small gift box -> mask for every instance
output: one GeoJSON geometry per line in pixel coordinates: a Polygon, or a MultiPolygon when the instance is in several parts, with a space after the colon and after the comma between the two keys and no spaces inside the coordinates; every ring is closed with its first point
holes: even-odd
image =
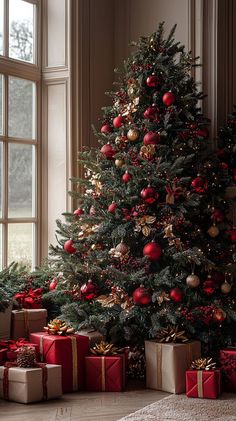
{"type": "Polygon", "coordinates": [[[8,349],[7,348],[7,352],[6,357],[7,355],[7,361],[15,361],[17,356],[17,351],[20,347],[25,346],[30,346],[34,348],[37,360],[39,360],[40,356],[39,350],[39,346],[35,344],[31,343],[27,341],[23,338],[20,338],[16,341],[10,340],[5,342],[6,345],[8,349]]]}
{"type": "Polygon", "coordinates": [[[124,354],[119,355],[116,348],[112,344],[108,344],[102,341],[101,343],[96,345],[91,350],[94,355],[85,357],[86,377],[86,390],[93,392],[119,392],[123,390],[125,386],[125,358],[124,354]],[[114,351],[114,355],[107,355],[108,353],[112,354],[114,351]],[[105,354],[106,355],[95,355],[98,354],[105,354]]]}
{"type": "Polygon", "coordinates": [[[8,339],[10,338],[11,328],[11,320],[12,306],[12,302],[5,310],[4,312],[0,312],[0,339],[8,339]]]}
{"type": "MultiPolygon", "coordinates": [[[[30,333],[30,340],[31,342],[39,345],[40,350],[41,360],[49,364],[58,364],[62,366],[62,385],[63,393],[75,391],[84,389],[85,383],[85,369],[84,358],[89,352],[89,341],[88,337],[74,334],[71,334],[67,336],[62,336],[66,334],[65,325],[61,324],[63,330],[59,330],[56,332],[61,332],[61,335],[55,333],[51,327],[47,328],[49,333],[40,332],[38,333],[30,333]]],[[[55,321],[49,323],[48,326],[53,326],[53,323],[59,327],[61,321],[56,319],[55,321]]]]}
{"type": "MultiPolygon", "coordinates": [[[[199,341],[188,341],[184,343],[165,342],[160,342],[156,340],[145,341],[146,371],[146,384],[147,388],[155,389],[177,394],[185,392],[186,386],[185,374],[193,359],[195,359],[201,356],[201,345],[199,341]]],[[[167,331],[166,339],[163,331],[163,341],[167,339],[174,340],[176,336],[174,332],[172,336],[171,330],[165,329],[167,331]]],[[[186,341],[186,336],[184,340],[186,341]]]]}
{"type": "Polygon", "coordinates": [[[20,337],[29,338],[29,333],[35,332],[42,331],[44,327],[47,323],[47,309],[24,309],[20,310],[12,310],[12,339],[16,340],[20,337]]]}
{"type": "Polygon", "coordinates": [[[76,332],[76,334],[88,337],[89,341],[90,347],[94,346],[95,344],[100,342],[104,340],[104,336],[99,332],[93,329],[84,329],[76,332]]]}
{"type": "Polygon", "coordinates": [[[186,371],[186,393],[187,397],[204,398],[216,399],[221,393],[221,371],[215,368],[216,364],[212,362],[212,358],[200,358],[193,362],[190,369],[186,371]]]}
{"type": "Polygon", "coordinates": [[[219,359],[220,365],[222,372],[223,390],[229,392],[236,392],[236,348],[227,348],[220,351],[219,359]]]}
{"type": "Polygon", "coordinates": [[[4,399],[21,403],[28,403],[40,401],[44,399],[51,399],[60,397],[62,395],[61,378],[61,366],[57,365],[50,365],[42,364],[41,367],[32,368],[10,367],[0,366],[0,397],[4,399]]]}

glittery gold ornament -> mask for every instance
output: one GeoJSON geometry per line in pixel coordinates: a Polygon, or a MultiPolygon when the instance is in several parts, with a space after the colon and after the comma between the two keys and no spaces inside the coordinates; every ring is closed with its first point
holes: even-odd
{"type": "Polygon", "coordinates": [[[118,348],[114,346],[115,345],[104,341],[99,342],[101,343],[95,344],[95,346],[91,348],[90,347],[90,352],[95,355],[100,355],[104,356],[113,355],[117,354],[118,348]]]}
{"type": "Polygon", "coordinates": [[[168,327],[161,330],[157,333],[156,338],[158,341],[159,342],[164,343],[168,343],[172,342],[176,343],[177,342],[184,343],[189,341],[189,339],[186,334],[185,330],[179,330],[179,328],[178,326],[174,327],[168,326],[168,327]]]}
{"type": "Polygon", "coordinates": [[[197,288],[200,284],[200,280],[198,276],[193,273],[186,278],[186,282],[187,286],[189,286],[191,288],[197,288]]]}
{"type": "Polygon", "coordinates": [[[209,231],[207,231],[210,236],[210,237],[214,238],[218,236],[220,232],[218,227],[214,224],[207,230],[209,231]]]}
{"type": "Polygon", "coordinates": [[[124,161],[121,159],[116,159],[115,162],[115,166],[118,168],[120,168],[124,165],[124,161]]]}
{"type": "Polygon", "coordinates": [[[134,129],[129,129],[127,133],[127,138],[131,141],[136,142],[134,141],[138,140],[139,136],[139,134],[138,130],[134,129]]]}
{"type": "Polygon", "coordinates": [[[129,246],[122,241],[115,247],[115,248],[117,252],[123,254],[121,255],[126,255],[129,251],[129,246]]]}
{"type": "Polygon", "coordinates": [[[48,334],[53,335],[59,335],[61,336],[74,333],[74,328],[73,328],[64,321],[63,321],[60,319],[54,319],[49,322],[46,328],[45,326],[44,329],[48,334]]]}
{"type": "Polygon", "coordinates": [[[229,284],[226,280],[222,283],[221,288],[221,292],[224,294],[228,294],[230,293],[232,288],[231,285],[232,284],[229,284]]]}
{"type": "Polygon", "coordinates": [[[216,362],[213,361],[213,358],[209,357],[205,357],[207,358],[201,358],[194,360],[191,364],[190,368],[194,370],[206,370],[204,371],[215,370],[216,368],[216,362]]]}

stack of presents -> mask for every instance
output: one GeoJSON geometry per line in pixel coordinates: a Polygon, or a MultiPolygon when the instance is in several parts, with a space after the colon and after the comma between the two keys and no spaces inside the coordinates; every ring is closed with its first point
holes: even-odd
{"type": "MultiPolygon", "coordinates": [[[[126,374],[129,361],[129,353],[128,348],[121,351],[111,344],[107,343],[99,332],[87,330],[74,333],[73,329],[60,319],[55,319],[47,323],[47,310],[40,308],[30,308],[26,308],[11,311],[10,307],[4,312],[0,313],[0,398],[22,403],[27,403],[60,397],[64,393],[81,391],[100,392],[119,392],[125,389],[126,374]]],[[[165,391],[178,394],[186,392],[188,397],[209,398],[217,398],[221,393],[223,379],[223,390],[232,392],[236,392],[236,348],[222,349],[219,354],[218,367],[211,358],[201,358],[201,345],[199,341],[192,341],[187,339],[184,331],[170,327],[160,332],[155,340],[145,341],[146,373],[146,384],[148,388],[165,391]]]]}

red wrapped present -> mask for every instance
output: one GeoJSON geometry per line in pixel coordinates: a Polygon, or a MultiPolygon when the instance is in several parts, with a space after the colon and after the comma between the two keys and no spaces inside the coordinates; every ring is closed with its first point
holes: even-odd
{"type": "Polygon", "coordinates": [[[4,364],[6,362],[7,358],[7,350],[9,349],[5,348],[0,348],[0,366],[4,364]]]}
{"type": "Polygon", "coordinates": [[[220,366],[222,371],[223,383],[223,390],[229,392],[236,392],[236,348],[227,348],[220,351],[219,362],[220,360],[220,366]]]}
{"type": "Polygon", "coordinates": [[[89,341],[88,337],[74,334],[66,336],[50,335],[43,332],[30,334],[30,342],[34,343],[39,345],[41,358],[44,361],[48,364],[57,364],[62,366],[62,388],[64,393],[80,390],[84,390],[85,380],[85,369],[84,358],[89,352],[89,341]]]}
{"type": "Polygon", "coordinates": [[[221,391],[221,374],[220,370],[210,370],[209,371],[203,370],[186,370],[186,393],[187,397],[203,398],[207,398],[216,399],[220,395],[221,391]]]}
{"type": "Polygon", "coordinates": [[[125,386],[125,364],[124,355],[113,355],[111,356],[89,356],[85,357],[86,377],[86,390],[94,392],[102,391],[111,392],[119,392],[123,390],[125,386]]]}
{"type": "Polygon", "coordinates": [[[12,336],[11,334],[12,339],[16,340],[20,337],[24,337],[28,339],[29,333],[42,331],[44,327],[47,323],[47,309],[23,309],[21,310],[13,310],[12,313],[12,336]]]}
{"type": "Polygon", "coordinates": [[[24,291],[20,293],[16,293],[13,298],[13,299],[17,301],[20,307],[20,308],[29,309],[37,309],[41,308],[42,297],[42,293],[43,289],[41,288],[34,289],[30,288],[29,291],[24,291]]]}

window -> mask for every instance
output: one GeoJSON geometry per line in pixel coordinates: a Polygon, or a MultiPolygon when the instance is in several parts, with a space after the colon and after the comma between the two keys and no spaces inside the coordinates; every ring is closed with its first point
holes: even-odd
{"type": "Polygon", "coordinates": [[[37,192],[39,192],[39,161],[40,139],[39,133],[41,76],[40,61],[40,0],[0,0],[0,181],[0,266],[4,267],[13,261],[23,263],[29,270],[39,263],[38,249],[39,251],[39,198],[37,192]]]}

